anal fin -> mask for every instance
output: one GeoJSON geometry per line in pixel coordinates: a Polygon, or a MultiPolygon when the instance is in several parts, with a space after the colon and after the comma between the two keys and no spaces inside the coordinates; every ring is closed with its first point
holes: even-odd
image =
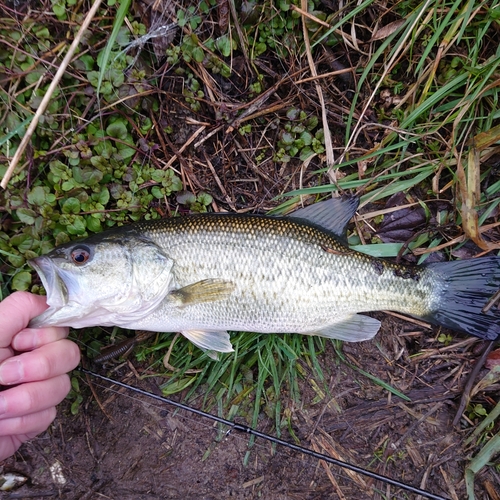
{"type": "Polygon", "coordinates": [[[322,329],[305,333],[308,335],[315,335],[332,339],[337,339],[349,342],[357,342],[371,339],[375,336],[379,329],[381,324],[379,320],[364,315],[354,314],[343,318],[336,322],[322,329]]]}

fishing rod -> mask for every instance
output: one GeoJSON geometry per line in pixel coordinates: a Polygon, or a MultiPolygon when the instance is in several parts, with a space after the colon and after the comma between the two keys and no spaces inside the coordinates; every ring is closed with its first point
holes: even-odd
{"type": "Polygon", "coordinates": [[[418,488],[352,464],[295,444],[289,442],[259,431],[248,426],[214,415],[167,398],[113,379],[84,368],[79,367],[76,369],[83,373],[127,389],[133,392],[144,395],[151,398],[162,402],[225,425],[229,427],[228,434],[234,430],[250,435],[255,436],[304,454],[324,461],[340,467],[383,482],[420,495],[431,500],[449,500],[449,499],[418,488]]]}

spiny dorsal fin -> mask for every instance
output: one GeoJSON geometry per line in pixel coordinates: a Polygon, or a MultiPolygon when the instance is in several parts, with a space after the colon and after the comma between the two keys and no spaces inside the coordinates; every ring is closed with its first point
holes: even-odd
{"type": "Polygon", "coordinates": [[[303,219],[313,223],[331,232],[340,238],[346,240],[346,228],[347,224],[354,215],[359,204],[359,198],[355,197],[349,197],[345,196],[340,198],[332,198],[306,207],[298,210],[290,214],[291,218],[303,219]]]}

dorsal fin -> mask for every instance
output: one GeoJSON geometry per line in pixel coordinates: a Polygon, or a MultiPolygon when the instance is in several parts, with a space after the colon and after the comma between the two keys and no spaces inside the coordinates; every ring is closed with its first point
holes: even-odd
{"type": "Polygon", "coordinates": [[[331,232],[340,238],[346,240],[346,228],[347,224],[354,215],[359,204],[359,198],[354,196],[350,197],[345,196],[340,198],[332,198],[306,207],[295,211],[288,217],[306,220],[315,224],[331,232]]]}

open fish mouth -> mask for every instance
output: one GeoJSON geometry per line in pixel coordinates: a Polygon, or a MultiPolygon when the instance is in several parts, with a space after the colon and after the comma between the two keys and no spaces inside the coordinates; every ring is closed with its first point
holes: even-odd
{"type": "Polygon", "coordinates": [[[59,275],[57,271],[57,267],[53,264],[51,260],[43,256],[32,259],[29,261],[29,265],[35,269],[41,280],[47,295],[47,304],[49,305],[49,309],[30,322],[30,327],[37,327],[37,320],[42,317],[47,318],[55,312],[59,310],[67,304],[69,299],[69,295],[67,287],[63,280],[59,275]]]}

